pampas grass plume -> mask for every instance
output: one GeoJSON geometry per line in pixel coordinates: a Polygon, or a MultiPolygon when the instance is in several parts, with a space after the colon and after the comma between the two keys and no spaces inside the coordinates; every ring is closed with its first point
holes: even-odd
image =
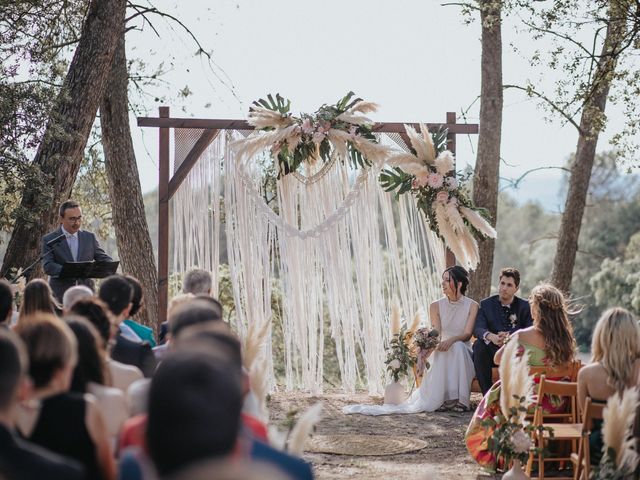
{"type": "MultiPolygon", "coordinates": [[[[510,409],[513,407],[523,406],[527,409],[533,402],[533,377],[529,375],[528,352],[519,357],[517,354],[519,345],[516,337],[512,337],[505,347],[499,369],[501,381],[500,406],[502,414],[508,419],[510,415],[510,409]],[[524,404],[520,405],[518,398],[525,398],[524,404]],[[514,398],[516,395],[518,399],[514,398]]],[[[517,418],[517,422],[522,422],[524,417],[524,412],[519,412],[517,418]]]]}
{"type": "Polygon", "coordinates": [[[259,325],[255,321],[248,326],[247,334],[245,338],[243,353],[243,364],[247,371],[250,371],[256,358],[257,358],[265,343],[271,324],[271,320],[270,318],[259,325]]]}
{"type": "Polygon", "coordinates": [[[453,154],[448,150],[444,150],[435,160],[435,164],[438,174],[444,175],[454,169],[454,163],[453,154]]]}
{"type": "Polygon", "coordinates": [[[259,415],[264,422],[267,422],[268,418],[267,400],[268,386],[268,377],[267,373],[268,363],[265,361],[255,361],[249,373],[249,378],[251,390],[257,399],[259,415]]]}
{"type": "Polygon", "coordinates": [[[379,106],[373,102],[364,101],[360,101],[353,106],[350,111],[353,112],[358,112],[364,114],[372,113],[377,111],[379,106]]]}
{"type": "Polygon", "coordinates": [[[486,236],[490,238],[497,238],[497,233],[495,229],[477,212],[467,207],[460,206],[460,211],[475,228],[486,236]]]}
{"type": "Polygon", "coordinates": [[[429,163],[432,163],[436,157],[436,153],[434,144],[430,133],[426,124],[420,123],[420,128],[425,146],[426,153],[429,163]]]}
{"type": "Polygon", "coordinates": [[[405,125],[405,130],[412,146],[416,153],[417,158],[423,162],[421,163],[427,163],[429,164],[433,162],[433,158],[430,157],[429,151],[427,145],[421,137],[411,125],[405,125]]]}
{"type": "Polygon", "coordinates": [[[395,335],[400,333],[401,327],[401,309],[398,302],[397,298],[394,298],[391,308],[390,321],[390,334],[392,338],[395,335]]]}
{"type": "Polygon", "coordinates": [[[410,333],[411,332],[415,332],[420,326],[422,322],[423,317],[423,313],[421,309],[419,309],[415,313],[411,324],[409,328],[410,333]]]}
{"type": "Polygon", "coordinates": [[[321,417],[322,402],[318,402],[303,413],[293,428],[289,437],[288,450],[291,454],[301,456],[304,451],[304,448],[306,441],[321,417]]]}
{"type": "Polygon", "coordinates": [[[603,452],[606,454],[608,448],[613,449],[616,453],[616,470],[634,471],[638,463],[638,454],[635,450],[635,438],[631,434],[631,430],[634,423],[636,411],[638,403],[638,393],[635,388],[625,389],[622,395],[616,394],[610,397],[607,402],[607,405],[603,412],[603,452]]]}

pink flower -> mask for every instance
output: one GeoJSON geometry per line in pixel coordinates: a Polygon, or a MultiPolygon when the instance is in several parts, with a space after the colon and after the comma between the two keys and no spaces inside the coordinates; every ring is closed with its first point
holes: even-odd
{"type": "Polygon", "coordinates": [[[353,137],[355,136],[357,131],[357,127],[354,125],[352,125],[349,129],[349,134],[353,137]]]}
{"type": "Polygon", "coordinates": [[[446,176],[445,182],[447,186],[450,190],[453,190],[458,188],[458,181],[455,177],[451,176],[447,177],[446,176]]]}
{"type": "Polygon", "coordinates": [[[306,117],[302,124],[302,131],[307,134],[309,134],[313,132],[313,125],[310,119],[306,117]]]}
{"type": "Polygon", "coordinates": [[[412,187],[415,189],[421,188],[426,186],[428,182],[429,174],[417,174],[412,182],[412,187]]]}
{"type": "Polygon", "coordinates": [[[437,173],[432,173],[428,175],[428,179],[427,181],[428,185],[432,188],[437,189],[442,187],[444,181],[443,176],[437,173]]]}
{"type": "Polygon", "coordinates": [[[318,131],[319,131],[326,134],[331,128],[331,124],[329,121],[325,121],[321,126],[318,131]]]}
{"type": "Polygon", "coordinates": [[[444,191],[439,191],[437,195],[436,196],[436,201],[443,203],[447,202],[449,196],[448,192],[444,191]]]}
{"type": "Polygon", "coordinates": [[[458,207],[458,199],[455,197],[451,197],[448,203],[454,207],[458,207]]]}

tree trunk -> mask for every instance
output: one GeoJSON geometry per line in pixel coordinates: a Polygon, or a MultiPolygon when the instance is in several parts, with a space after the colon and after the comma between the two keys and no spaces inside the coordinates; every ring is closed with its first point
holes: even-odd
{"type": "Polygon", "coordinates": [[[551,276],[551,282],[563,292],[569,293],[574,269],[579,237],[599,134],[605,125],[605,110],[608,94],[614,74],[621,43],[626,31],[624,16],[618,10],[618,0],[611,0],[609,12],[609,21],[601,55],[598,59],[596,71],[588,96],[585,100],[581,116],[579,137],[574,161],[571,168],[567,197],[561,223],[551,276]]]}
{"type": "MultiPolygon", "coordinates": [[[[478,149],[473,181],[473,200],[476,205],[487,209],[491,218],[491,223],[495,226],[497,217],[502,116],[503,104],[502,64],[501,18],[502,0],[480,0],[482,30],[481,39],[482,46],[481,67],[481,95],[478,149]]],[[[479,301],[489,295],[492,281],[492,274],[495,239],[486,239],[479,242],[480,260],[478,267],[472,272],[468,296],[479,301]]]]}
{"type": "Polygon", "coordinates": [[[100,106],[100,118],[102,130],[102,138],[113,220],[122,271],[135,277],[142,283],[146,308],[138,316],[138,320],[147,325],[155,327],[158,309],[158,297],[157,272],[148,228],[134,149],[130,131],[128,103],[128,76],[124,32],[122,32],[116,49],[108,82],[100,106]]]}
{"type": "MultiPolygon", "coordinates": [[[[69,198],[82,160],[85,147],[97,110],[110,68],[117,41],[124,26],[126,0],[93,0],[89,6],[87,16],[83,26],[80,39],[59,96],[53,109],[43,137],[33,162],[40,170],[45,180],[42,186],[25,184],[19,209],[21,214],[12,233],[0,272],[0,277],[7,275],[12,268],[24,267],[36,259],[41,249],[40,238],[57,224],[59,203],[69,198]]],[[[31,277],[42,276],[41,268],[32,273],[31,277]]]]}

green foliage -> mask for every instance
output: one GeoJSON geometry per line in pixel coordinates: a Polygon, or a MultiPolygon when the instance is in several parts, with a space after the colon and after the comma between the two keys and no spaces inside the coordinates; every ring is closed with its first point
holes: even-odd
{"type": "MultiPolygon", "coordinates": [[[[290,112],[291,101],[278,94],[274,97],[269,93],[266,100],[261,98],[253,102],[254,106],[264,108],[278,113],[284,117],[290,117],[302,130],[300,141],[293,149],[285,140],[273,147],[273,152],[278,162],[279,168],[278,178],[296,171],[303,163],[315,158],[325,162],[331,161],[332,146],[326,134],[330,128],[356,135],[375,143],[377,140],[372,130],[372,125],[355,125],[337,118],[363,99],[355,97],[354,92],[350,92],[333,105],[323,104],[314,114],[301,114],[299,118],[292,116],[290,112]],[[304,130],[306,125],[310,126],[309,131],[304,130]],[[320,141],[316,136],[322,137],[320,141]]],[[[363,168],[371,164],[353,142],[347,142],[347,152],[350,164],[356,167],[363,168]]],[[[267,131],[273,131],[275,126],[266,126],[261,129],[267,131]]]]}
{"type": "Polygon", "coordinates": [[[545,450],[533,446],[530,439],[533,432],[542,435],[545,431],[549,433],[549,437],[553,439],[553,428],[517,422],[518,415],[526,413],[525,398],[513,395],[520,405],[516,407],[511,407],[507,418],[501,412],[494,417],[489,417],[482,421],[482,426],[493,431],[487,440],[487,449],[496,456],[497,465],[503,465],[506,471],[514,460],[519,460],[522,464],[526,464],[530,451],[535,455],[546,454],[545,450]]]}
{"type": "Polygon", "coordinates": [[[395,334],[391,339],[385,362],[388,370],[396,383],[402,377],[407,377],[409,368],[413,366],[415,362],[415,360],[411,354],[410,344],[407,340],[407,330],[406,326],[403,326],[399,333],[395,334]]]}
{"type": "MultiPolygon", "coordinates": [[[[583,220],[571,289],[573,302],[582,307],[582,311],[572,319],[575,336],[582,350],[588,350],[593,328],[600,315],[606,308],[620,305],[640,314],[640,288],[636,288],[636,275],[640,261],[640,248],[636,237],[640,223],[640,187],[638,177],[621,172],[615,161],[616,157],[612,152],[605,152],[597,155],[589,189],[589,196],[583,220]]],[[[499,197],[498,237],[496,243],[493,279],[497,280],[499,269],[505,266],[513,266],[520,269],[522,278],[519,295],[527,297],[531,288],[541,281],[547,281],[551,270],[560,218],[558,214],[548,212],[535,202],[518,203],[512,194],[503,191],[499,197]]]]}
{"type": "MultiPolygon", "coordinates": [[[[41,139],[45,126],[50,121],[55,128],[55,119],[49,119],[49,113],[59,93],[66,71],[70,48],[78,38],[87,3],[81,0],[49,1],[16,0],[2,3],[2,14],[0,18],[0,159],[0,230],[9,231],[18,219],[25,224],[40,221],[36,214],[50,205],[53,194],[49,178],[31,163],[41,139]],[[28,184],[35,193],[39,204],[29,211],[19,208],[23,186],[28,184]]],[[[54,135],[65,135],[61,130],[54,135]]]]}

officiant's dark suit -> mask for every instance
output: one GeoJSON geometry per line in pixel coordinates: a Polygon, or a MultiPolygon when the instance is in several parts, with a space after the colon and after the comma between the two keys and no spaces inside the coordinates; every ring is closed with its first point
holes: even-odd
{"type": "Polygon", "coordinates": [[[499,347],[486,339],[488,333],[498,334],[500,332],[507,332],[512,333],[516,330],[526,328],[532,325],[532,320],[528,301],[514,295],[511,305],[503,306],[498,295],[493,295],[481,301],[474,331],[476,339],[473,346],[473,356],[476,378],[484,395],[492,385],[492,369],[495,365],[492,359],[499,347]]]}
{"type": "Polygon", "coordinates": [[[56,298],[61,302],[64,292],[70,287],[78,284],[85,285],[93,290],[94,283],[92,279],[67,278],[63,279],[58,278],[64,262],[101,261],[112,261],[111,257],[103,250],[94,234],[84,230],[80,230],[82,216],[81,211],[77,203],[73,201],[67,201],[60,206],[60,227],[42,238],[43,265],[45,273],[49,274],[49,284],[56,298]],[[64,234],[66,236],[51,245],[48,243],[64,234]]]}

